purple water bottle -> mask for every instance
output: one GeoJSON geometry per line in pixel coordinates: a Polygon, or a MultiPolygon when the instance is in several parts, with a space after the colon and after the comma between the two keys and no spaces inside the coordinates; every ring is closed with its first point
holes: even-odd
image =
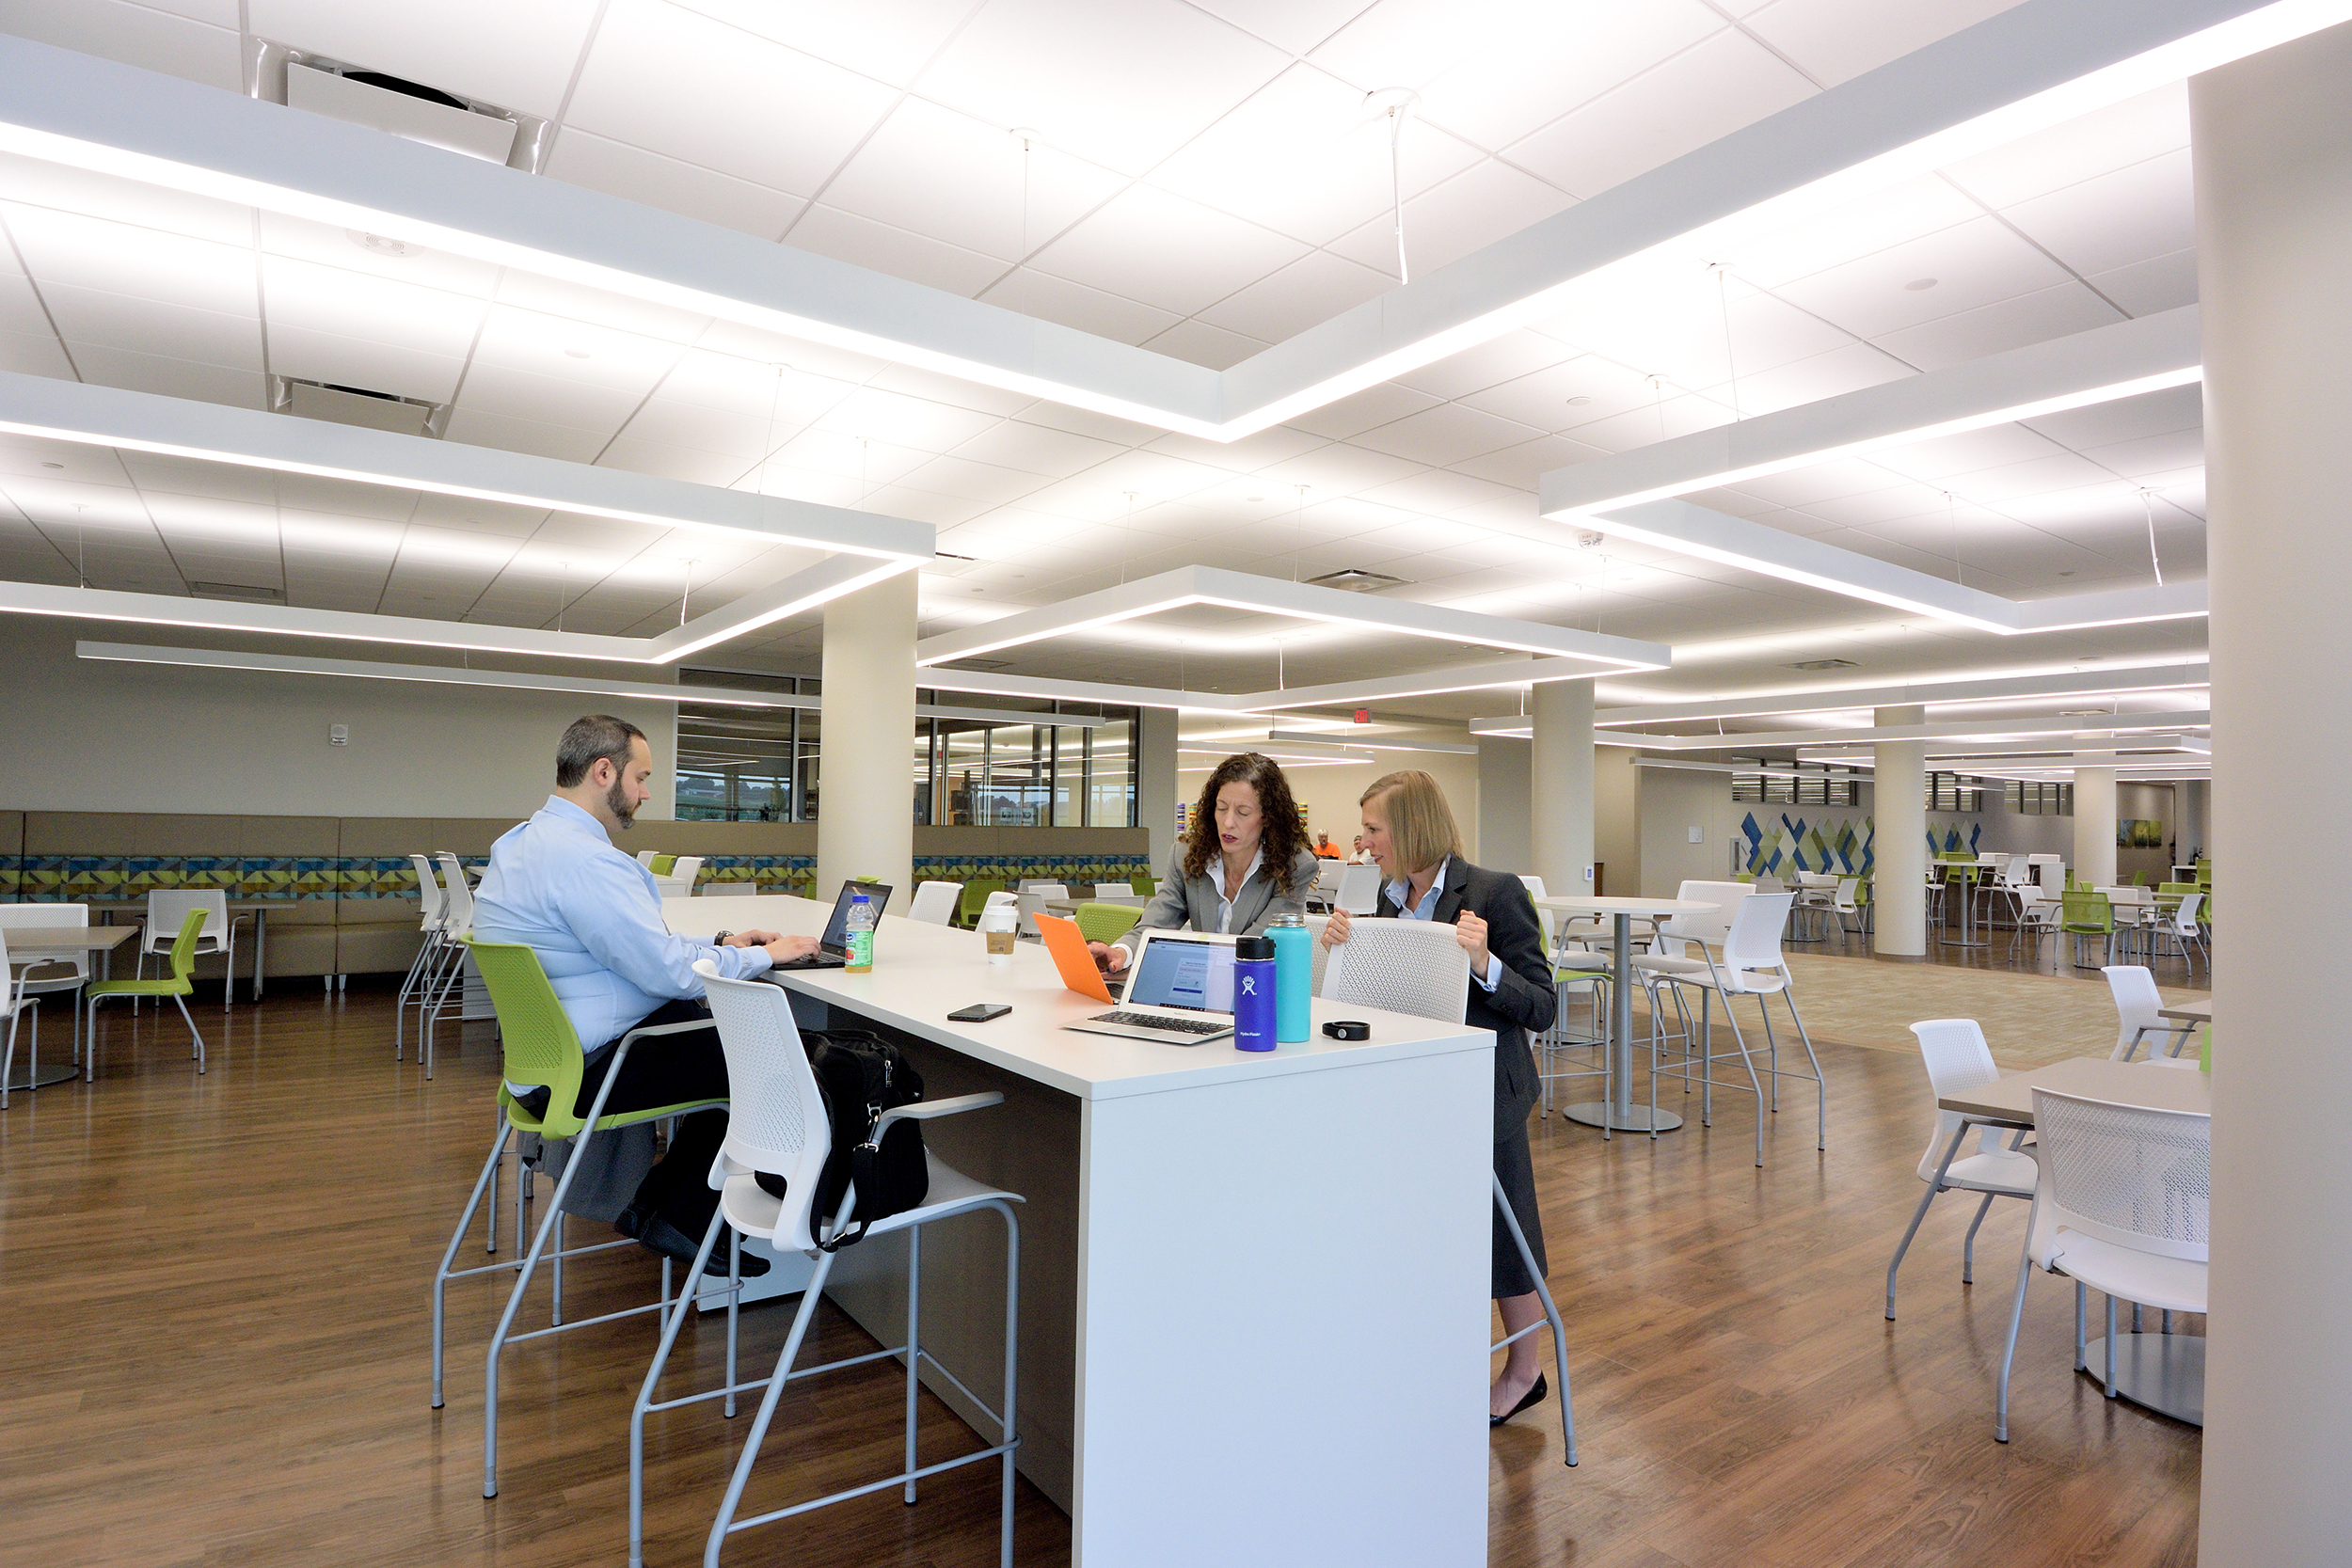
{"type": "Polygon", "coordinates": [[[1233,996],[1236,1048],[1243,1051],[1270,1052],[1277,1046],[1276,944],[1266,937],[1242,937],[1235,944],[1233,996]]]}

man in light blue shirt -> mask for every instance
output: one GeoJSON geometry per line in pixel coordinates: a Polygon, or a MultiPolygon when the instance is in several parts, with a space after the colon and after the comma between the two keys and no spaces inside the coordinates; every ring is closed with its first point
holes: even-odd
{"type": "MultiPolygon", "coordinates": [[[[649,795],[652,756],[644,732],[617,718],[593,714],[572,722],[558,744],[555,791],[537,814],[498,839],[475,898],[474,932],[484,940],[532,947],[583,1047],[587,1060],[575,1109],[590,1110],[619,1039],[636,1028],[708,1020],[695,962],[709,958],[723,975],[744,978],[815,949],[814,940],[762,931],[739,932],[716,945],[669,933],[651,872],[612,845],[611,833],[628,830],[649,795]]],[[[713,1110],[680,1118],[665,1157],[646,1175],[615,1227],[658,1252],[691,1262],[716,1203],[706,1178],[725,1132],[726,1113],[713,1110]]],[[[725,1096],[724,1057],[714,1026],[640,1040],[625,1058],[605,1103],[606,1114],[725,1096]]],[[[764,1261],[746,1254],[746,1273],[764,1272],[764,1261]]]]}

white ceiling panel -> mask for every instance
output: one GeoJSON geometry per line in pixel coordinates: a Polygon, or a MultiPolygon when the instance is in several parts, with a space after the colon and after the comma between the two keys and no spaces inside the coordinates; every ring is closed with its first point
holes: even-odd
{"type": "Polygon", "coordinates": [[[51,321],[31,281],[21,273],[0,274],[0,332],[53,337],[51,321]]]}
{"type": "Polygon", "coordinates": [[[341,336],[372,338],[405,352],[464,359],[484,322],[485,303],[477,297],[278,256],[265,256],[262,262],[263,295],[274,341],[282,329],[297,328],[341,336]]]}
{"type": "Polygon", "coordinates": [[[487,6],[473,0],[408,0],[390,8],[371,0],[243,0],[250,30],[262,38],[543,118],[555,116],[599,8],[596,0],[505,0],[487,6]]]}
{"type": "Polygon", "coordinates": [[[956,456],[1056,478],[1067,477],[1127,450],[1110,442],[1018,420],[1006,420],[952,449],[956,456]]]}
{"type": "Polygon", "coordinates": [[[2108,108],[1979,153],[1945,170],[1952,181],[1992,208],[2001,209],[2189,146],[2189,126],[2185,83],[2174,83],[2108,108]]]}
{"type": "Polygon", "coordinates": [[[642,392],[597,385],[581,380],[530,372],[478,361],[469,368],[458,399],[459,407],[514,419],[523,419],[609,436],[617,432],[644,400],[642,392]]]}
{"type": "Polygon", "coordinates": [[[269,253],[324,266],[369,275],[401,284],[419,285],[474,297],[487,297],[501,279],[500,267],[421,245],[405,245],[404,254],[390,254],[364,243],[371,237],[354,230],[271,213],[240,211],[238,244],[252,245],[254,224],[258,220],[261,248],[269,253]]]}
{"type": "Polygon", "coordinates": [[[692,8],[762,37],[773,40],[897,87],[907,87],[961,24],[978,8],[978,0],[893,0],[885,6],[859,0],[694,0],[692,8]]]}
{"type": "Polygon", "coordinates": [[[1306,254],[1300,243],[1147,184],[1133,185],[1040,251],[1034,265],[1043,273],[1102,290],[1117,283],[1120,293],[1178,315],[1189,315],[1306,254]]]}
{"type": "Polygon", "coordinates": [[[787,238],[796,247],[970,298],[1007,271],[1005,261],[820,203],[805,207],[787,238]]]}
{"type": "Polygon", "coordinates": [[[553,381],[642,398],[661,380],[686,351],[673,342],[505,305],[492,305],[483,318],[471,352],[476,364],[527,372],[553,381]]]}
{"type": "Polygon", "coordinates": [[[208,362],[257,372],[263,369],[261,324],[251,312],[232,314],[50,282],[41,293],[60,333],[69,341],[208,362]]]}
{"type": "Polygon", "coordinates": [[[93,173],[11,153],[0,154],[0,198],[236,245],[251,243],[251,209],[131,180],[93,173]]]}
{"type": "Polygon", "coordinates": [[[251,249],[50,209],[0,202],[0,212],[30,274],[40,282],[56,281],[200,309],[250,315],[256,310],[251,249]]]}
{"type": "Polygon", "coordinates": [[[593,463],[608,442],[607,433],[564,426],[539,420],[509,418],[474,406],[469,403],[453,411],[445,435],[447,440],[582,463],[593,463]]]}
{"type": "Polygon", "coordinates": [[[2090,275],[2087,282],[2117,306],[2135,316],[2152,314],[2195,303],[2199,297],[2196,256],[2193,248],[2187,248],[2116,269],[2090,275]]]}
{"type": "Polygon", "coordinates": [[[1224,330],[1196,318],[1180,323],[1144,344],[1156,352],[1215,370],[1224,370],[1255,355],[1268,345],[1264,341],[1224,330]]]}
{"type": "Polygon", "coordinates": [[[1522,443],[1543,432],[1459,404],[1444,404],[1356,436],[1354,443],[1425,464],[1445,465],[1522,443]]]}
{"type": "Polygon", "coordinates": [[[888,110],[897,95],[892,88],[808,55],[661,0],[612,0],[573,94],[565,122],[600,135],[765,186],[806,197],[814,192],[888,110]]]}
{"type": "Polygon", "coordinates": [[[2083,284],[2070,281],[1886,334],[1876,340],[1877,345],[1920,370],[1932,370],[2112,324],[2120,319],[2116,309],[2083,284]]]}
{"type": "Polygon", "coordinates": [[[1905,0],[1892,7],[1880,0],[1777,0],[1753,9],[1744,19],[1748,27],[1823,87],[1833,86],[2009,8],[2017,0],[1905,0]]]}
{"type": "Polygon", "coordinates": [[[1439,404],[1439,400],[1391,382],[1337,401],[1288,422],[1295,429],[1334,439],[1343,439],[1439,404]]]}
{"type": "Polygon", "coordinates": [[[1319,249],[1225,297],[1200,313],[1200,320],[1270,342],[1279,342],[1392,288],[1394,277],[1319,249]]]}
{"type": "MultiPolygon", "coordinates": [[[[1419,113],[1486,148],[1503,148],[1675,56],[1722,26],[1714,8],[1687,0],[1628,6],[1609,0],[1580,0],[1576,4],[1538,3],[1480,8],[1496,13],[1478,57],[1455,65],[1423,86],[1419,113]]],[[[1430,24],[1442,27],[1449,7],[1426,4],[1417,7],[1430,24]]]]}
{"type": "Polygon", "coordinates": [[[8,0],[0,9],[0,30],[45,43],[114,59],[234,92],[242,86],[234,15],[216,24],[219,8],[206,8],[212,14],[206,21],[170,13],[171,8],[128,3],[124,0],[78,0],[67,6],[41,0],[8,0]]]}
{"type": "MultiPolygon", "coordinates": [[[[1413,277],[1422,276],[1572,205],[1574,198],[1517,168],[1491,158],[1406,201],[1404,224],[1407,264],[1413,277]]],[[[1392,214],[1379,214],[1333,245],[1335,251],[1387,275],[1394,275],[1397,249],[1392,214]]]]}
{"type": "Polygon", "coordinates": [[[1174,0],[1130,0],[1113,7],[1095,0],[999,0],[982,9],[961,30],[917,84],[920,94],[993,125],[1034,127],[1046,142],[1080,158],[1138,177],[1218,118],[1223,110],[1277,75],[1289,63],[1280,52],[1200,10],[1174,0]]]}
{"type": "Polygon", "coordinates": [[[558,134],[545,168],[548,177],[770,240],[783,233],[805,204],[805,198],[566,126],[558,134]]]}
{"type": "Polygon", "coordinates": [[[1599,449],[1565,436],[1546,436],[1456,464],[1456,470],[1532,493],[1544,473],[1571,466],[1601,453],[1599,449]]]}
{"type": "Polygon", "coordinates": [[[1788,282],[1775,291],[1780,296],[1861,337],[1873,339],[2068,281],[2066,271],[2000,221],[1988,215],[1788,282]],[[1931,286],[1914,290],[1909,284],[1933,278],[1931,286]]]}
{"type": "Polygon", "coordinates": [[[437,403],[451,401],[466,362],[461,356],[437,355],[374,339],[357,338],[293,326],[273,325],[270,336],[271,366],[276,373],[437,403]]]}
{"type": "MultiPolygon", "coordinates": [[[[999,281],[979,296],[992,304],[1127,343],[1139,343],[1173,325],[1184,314],[1066,279],[1031,267],[1022,267],[999,281]]],[[[1056,418],[1083,416],[1085,411],[1071,409],[1055,414],[1056,418]]],[[[1166,261],[1158,271],[1173,270],[1166,261]]]]}
{"type": "Polygon", "coordinates": [[[2001,214],[2078,273],[2098,273],[2193,248],[2195,241],[2194,196],[2189,153],[2185,148],[2007,208],[2001,214]]]}
{"type": "Polygon", "coordinates": [[[96,345],[70,343],[66,345],[85,382],[259,410],[266,405],[265,379],[259,372],[136,353],[96,345]]]}

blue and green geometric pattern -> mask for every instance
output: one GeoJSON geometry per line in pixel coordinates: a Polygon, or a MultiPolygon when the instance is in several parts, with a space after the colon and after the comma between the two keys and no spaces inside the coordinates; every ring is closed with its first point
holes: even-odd
{"type": "Polygon", "coordinates": [[[1809,825],[1782,812],[1772,826],[1760,825],[1752,811],[1743,819],[1740,831],[1747,842],[1744,867],[1754,875],[1772,875],[1784,870],[1868,876],[1872,868],[1874,833],[1872,819],[1867,816],[1809,825]]]}

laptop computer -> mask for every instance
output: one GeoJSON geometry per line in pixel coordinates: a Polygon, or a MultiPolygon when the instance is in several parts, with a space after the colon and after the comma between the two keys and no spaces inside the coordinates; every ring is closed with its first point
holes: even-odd
{"type": "MultiPolygon", "coordinates": [[[[1068,1030],[1190,1046],[1232,1035],[1234,938],[1212,933],[1148,930],[1128,971],[1123,1001],[1109,1011],[1062,1025],[1068,1030]]],[[[1073,922],[1039,914],[1038,927],[1068,989],[1105,1003],[1113,999],[1073,922]]]]}
{"type": "Polygon", "coordinates": [[[879,914],[886,908],[894,889],[880,883],[845,882],[837,895],[836,901],[815,953],[771,965],[771,972],[838,968],[845,967],[848,959],[847,938],[847,918],[855,895],[865,894],[879,914]]]}

